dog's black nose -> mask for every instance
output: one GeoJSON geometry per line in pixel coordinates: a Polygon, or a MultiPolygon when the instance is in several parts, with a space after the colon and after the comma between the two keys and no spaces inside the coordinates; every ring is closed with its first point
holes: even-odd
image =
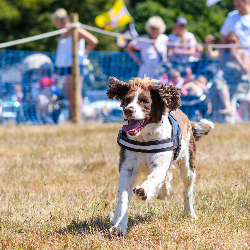
{"type": "Polygon", "coordinates": [[[131,107],[127,108],[124,109],[124,114],[128,117],[132,116],[133,112],[134,114],[134,109],[131,107]]]}

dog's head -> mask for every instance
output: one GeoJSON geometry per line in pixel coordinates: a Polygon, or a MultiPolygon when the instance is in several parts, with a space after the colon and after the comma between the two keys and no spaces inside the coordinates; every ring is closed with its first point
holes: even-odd
{"type": "Polygon", "coordinates": [[[121,106],[123,109],[123,119],[129,123],[123,126],[124,131],[128,132],[129,136],[134,136],[139,135],[140,132],[147,124],[160,122],[163,114],[168,111],[175,110],[180,106],[180,89],[176,88],[172,86],[166,86],[166,84],[159,85],[155,85],[157,80],[146,78],[142,79],[138,78],[134,78],[127,82],[123,82],[114,77],[110,77],[108,86],[107,95],[109,99],[115,98],[121,101],[121,106]]]}

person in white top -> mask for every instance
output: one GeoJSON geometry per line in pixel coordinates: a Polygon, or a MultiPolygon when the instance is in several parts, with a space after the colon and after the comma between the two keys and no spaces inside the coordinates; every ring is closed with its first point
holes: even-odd
{"type": "MultiPolygon", "coordinates": [[[[54,23],[57,29],[68,28],[67,32],[62,34],[60,38],[58,43],[56,57],[56,61],[57,73],[60,75],[66,75],[67,77],[66,90],[67,94],[67,98],[69,102],[69,106],[70,118],[72,119],[74,103],[73,94],[73,84],[72,67],[73,63],[72,46],[72,30],[70,24],[70,19],[65,9],[61,8],[54,12],[52,16],[52,20],[54,23]]],[[[86,55],[89,51],[94,49],[98,43],[98,39],[87,31],[79,27],[77,30],[79,35],[78,54],[78,60],[80,68],[80,75],[81,75],[85,61],[86,55]],[[85,49],[85,41],[88,43],[85,49]]],[[[79,112],[81,112],[83,103],[82,94],[82,86],[83,78],[84,77],[80,76],[79,83],[78,93],[79,95],[78,99],[79,101],[78,106],[79,104],[79,112]]]]}
{"type": "Polygon", "coordinates": [[[196,46],[197,42],[193,33],[187,31],[187,20],[183,17],[177,17],[175,20],[174,29],[173,27],[172,33],[168,36],[169,38],[169,42],[173,42],[177,44],[175,45],[169,45],[168,48],[168,52],[169,60],[172,61],[179,63],[184,63],[191,62],[195,60],[195,55],[196,49],[195,44],[196,46]],[[188,44],[186,45],[182,45],[179,43],[188,44]]]}
{"type": "Polygon", "coordinates": [[[157,16],[152,16],[147,22],[145,26],[146,32],[147,30],[147,35],[140,36],[141,38],[150,39],[155,39],[155,42],[153,43],[135,40],[129,43],[126,49],[127,52],[129,52],[133,60],[135,60],[140,66],[138,74],[139,79],[145,76],[152,78],[157,77],[156,75],[157,67],[162,61],[166,61],[167,57],[167,47],[168,37],[164,34],[166,27],[164,22],[161,17],[157,16]],[[141,59],[139,59],[135,53],[135,51],[140,51],[141,55],[141,59]]]}
{"type": "MultiPolygon", "coordinates": [[[[220,38],[220,43],[224,44],[226,43],[227,35],[231,32],[235,32],[239,38],[241,46],[242,45],[250,45],[250,7],[249,0],[233,0],[234,4],[235,10],[229,13],[222,26],[220,32],[222,35],[221,40],[220,38]]],[[[247,49],[250,55],[250,47],[245,47],[245,49],[247,49]]]]}

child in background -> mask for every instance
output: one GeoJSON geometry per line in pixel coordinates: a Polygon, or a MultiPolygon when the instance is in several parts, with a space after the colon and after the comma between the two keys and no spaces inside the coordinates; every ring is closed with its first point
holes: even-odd
{"type": "Polygon", "coordinates": [[[203,75],[199,75],[193,80],[188,82],[182,86],[182,92],[184,93],[181,100],[182,104],[181,110],[185,112],[188,116],[191,121],[197,121],[201,119],[201,117],[207,117],[211,112],[211,104],[209,100],[207,99],[204,103],[203,101],[207,98],[205,97],[207,96],[203,94],[208,92],[207,84],[207,80],[203,75]]]}
{"type": "Polygon", "coordinates": [[[172,76],[169,82],[169,85],[171,85],[177,88],[182,88],[182,87],[184,83],[184,78],[181,77],[181,73],[175,69],[174,68],[171,72],[171,76],[172,76]]]}
{"type": "Polygon", "coordinates": [[[183,88],[184,85],[191,80],[192,76],[192,72],[191,68],[187,67],[186,70],[186,76],[184,79],[181,75],[181,74],[178,70],[174,69],[172,69],[171,74],[171,79],[169,80],[168,85],[171,85],[177,88],[180,88],[181,90],[181,94],[185,96],[186,95],[188,94],[187,90],[183,88]]]}
{"type": "Polygon", "coordinates": [[[16,84],[15,86],[15,90],[14,95],[11,96],[11,100],[15,102],[19,102],[16,105],[14,104],[17,114],[16,115],[16,119],[17,123],[25,122],[24,114],[23,109],[23,98],[24,96],[21,85],[20,84],[16,84]]]}
{"type": "Polygon", "coordinates": [[[182,86],[182,89],[189,95],[200,97],[202,94],[207,92],[207,80],[202,74],[195,79],[193,80],[195,81],[188,82],[182,86]]]}
{"type": "Polygon", "coordinates": [[[56,83],[54,78],[44,77],[42,77],[40,81],[40,84],[41,92],[38,97],[36,103],[36,115],[40,117],[46,125],[46,123],[53,123],[48,115],[53,111],[48,108],[50,108],[50,104],[53,103],[53,98],[51,91],[51,86],[56,83]]]}
{"type": "Polygon", "coordinates": [[[20,104],[23,103],[23,95],[24,97],[23,93],[22,88],[20,84],[16,84],[15,87],[15,94],[10,98],[14,101],[18,101],[20,104]]]}

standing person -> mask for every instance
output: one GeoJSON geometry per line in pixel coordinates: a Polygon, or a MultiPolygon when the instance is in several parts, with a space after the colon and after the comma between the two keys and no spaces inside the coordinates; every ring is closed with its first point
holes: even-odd
{"type": "MultiPolygon", "coordinates": [[[[65,9],[61,8],[53,12],[52,19],[57,29],[68,28],[67,32],[62,34],[59,40],[57,48],[56,56],[56,60],[55,64],[57,68],[57,73],[61,76],[67,76],[66,85],[67,98],[69,102],[70,119],[72,120],[74,103],[73,102],[73,84],[72,67],[73,63],[72,46],[72,32],[70,19],[65,9]]],[[[78,61],[80,69],[80,78],[78,83],[79,85],[78,91],[79,108],[79,112],[81,112],[83,103],[82,94],[81,92],[82,90],[83,75],[84,65],[88,52],[94,49],[98,43],[98,39],[87,31],[81,28],[77,28],[79,36],[78,51],[78,61]],[[85,40],[88,44],[85,49],[85,40]]]]}
{"type": "Polygon", "coordinates": [[[140,66],[138,74],[138,78],[144,78],[144,74],[145,75],[150,78],[159,77],[155,75],[161,61],[166,61],[167,55],[167,47],[168,37],[164,34],[166,27],[164,22],[161,17],[157,16],[153,16],[146,22],[145,26],[146,32],[147,30],[147,35],[140,36],[141,38],[148,39],[154,39],[156,42],[152,43],[141,41],[135,40],[129,43],[126,49],[127,52],[129,52],[133,60],[135,60],[140,66]],[[141,55],[141,59],[135,55],[134,51],[140,51],[141,55]]]}
{"type": "Polygon", "coordinates": [[[195,61],[196,46],[197,42],[193,33],[189,32],[187,28],[187,22],[186,18],[180,16],[175,19],[174,27],[171,34],[169,36],[169,42],[172,42],[177,44],[175,45],[169,45],[168,52],[169,60],[178,64],[187,64],[191,62],[195,61]],[[186,44],[188,45],[180,45],[180,43],[186,44]]]}
{"type": "MultiPolygon", "coordinates": [[[[229,13],[226,18],[224,23],[221,28],[220,32],[222,35],[220,41],[223,45],[224,44],[226,43],[227,35],[231,32],[235,32],[239,38],[241,46],[242,45],[250,45],[250,7],[249,0],[234,0],[233,3],[234,1],[235,10],[229,13]]],[[[247,48],[249,55],[250,53],[250,47],[247,48]]]]}

